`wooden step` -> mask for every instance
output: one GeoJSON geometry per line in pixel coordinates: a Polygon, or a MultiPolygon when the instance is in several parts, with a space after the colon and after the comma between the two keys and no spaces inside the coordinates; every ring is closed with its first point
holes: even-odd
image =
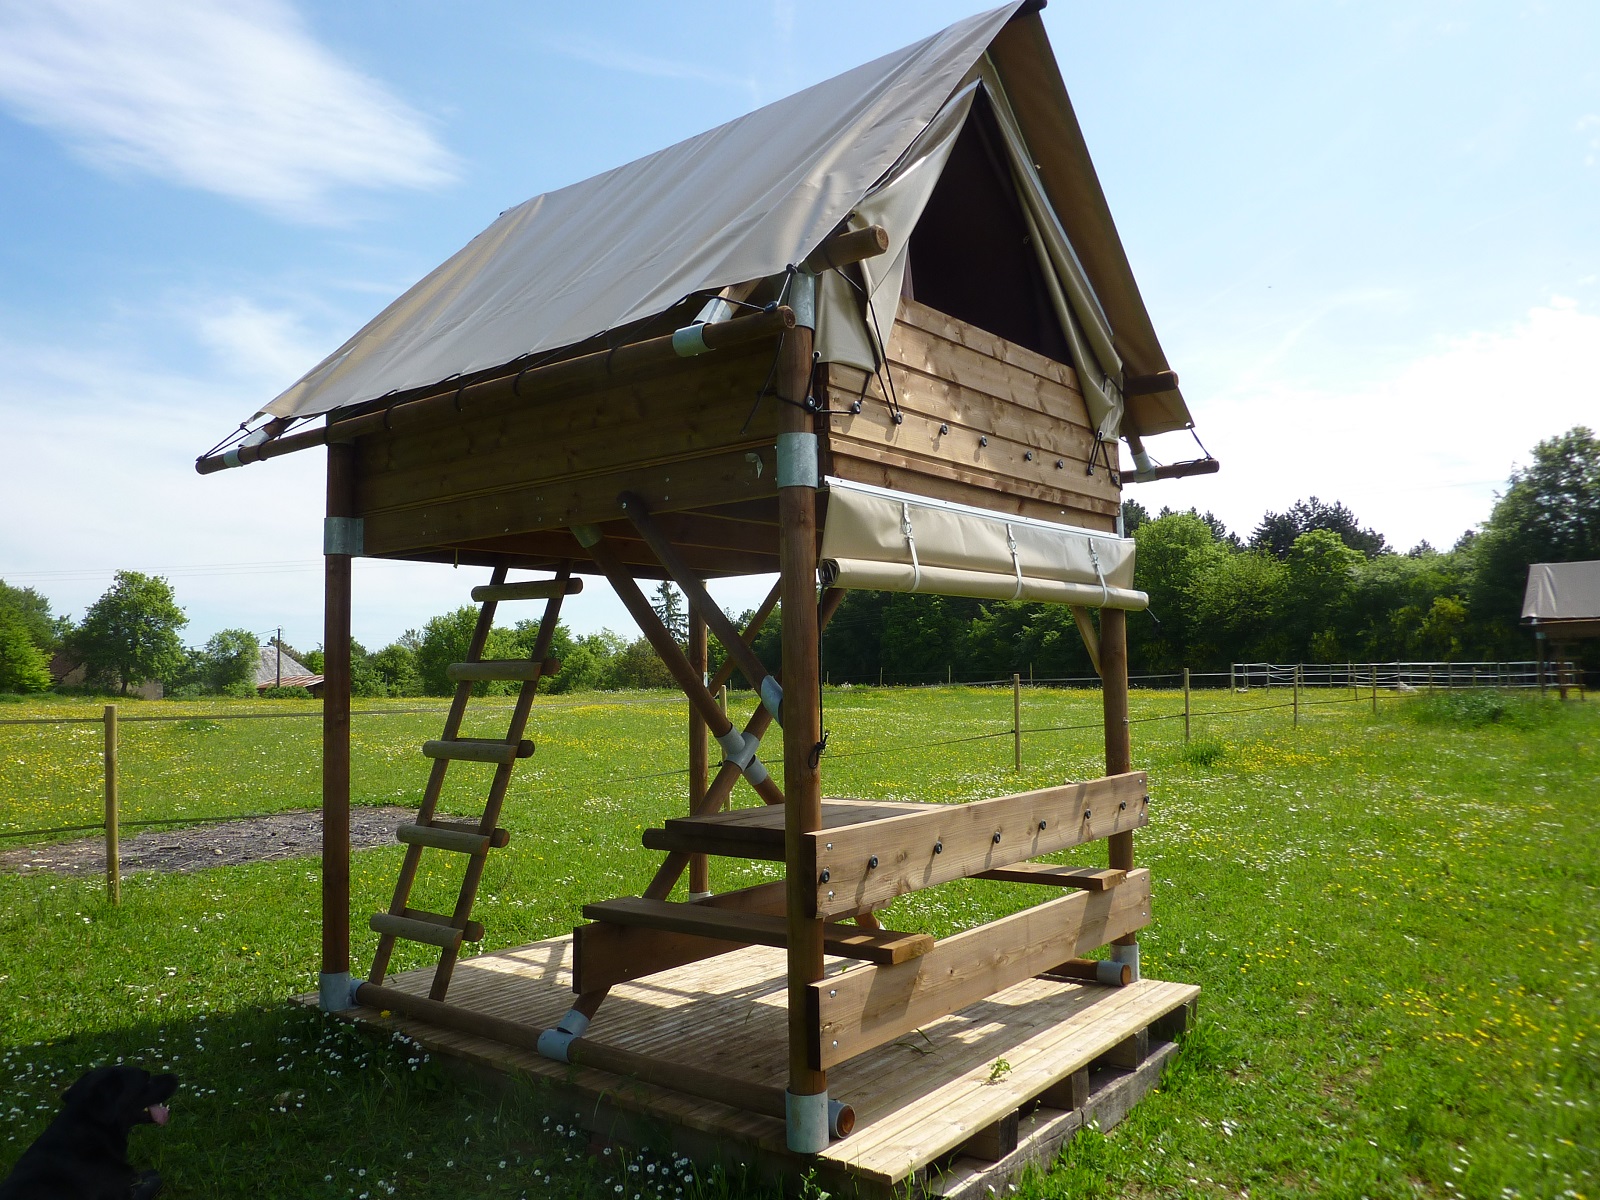
{"type": "MultiPolygon", "coordinates": [[[[445,927],[453,927],[453,917],[407,907],[402,915],[407,918],[445,927]]],[[[484,928],[481,922],[469,919],[465,927],[462,940],[466,942],[482,942],[484,935],[484,928]]]]}
{"type": "Polygon", "coordinates": [[[477,586],[472,589],[471,598],[476,603],[544,599],[549,599],[557,595],[573,595],[582,592],[584,584],[581,578],[573,577],[563,584],[558,580],[541,580],[477,586]]]}
{"type": "Polygon", "coordinates": [[[525,659],[503,660],[489,660],[452,664],[447,667],[447,677],[451,682],[482,681],[531,681],[560,673],[561,665],[559,660],[548,658],[538,663],[525,659]]]}
{"type": "MultiPolygon", "coordinates": [[[[465,931],[454,927],[451,918],[442,915],[407,909],[408,916],[396,916],[390,913],[375,913],[369,920],[369,927],[377,933],[436,946],[442,949],[457,949],[465,938],[465,931]]],[[[481,924],[474,931],[481,937],[481,924]]]]}
{"type": "Polygon", "coordinates": [[[512,744],[502,739],[471,738],[461,738],[453,740],[430,740],[422,746],[422,753],[428,758],[508,764],[516,759],[531,757],[535,749],[534,742],[525,739],[512,744]]]}
{"type": "MultiPolygon", "coordinates": [[[[481,822],[477,820],[454,820],[435,817],[431,823],[431,828],[449,830],[474,835],[481,835],[481,822]]],[[[502,848],[509,844],[510,836],[508,830],[498,827],[489,835],[491,848],[502,848]]]]}
{"type": "Polygon", "coordinates": [[[1126,872],[1119,869],[1076,868],[1059,864],[1020,862],[1008,866],[979,873],[972,877],[978,879],[1049,885],[1076,888],[1089,891],[1105,891],[1126,881],[1126,872]]]}
{"type": "Polygon", "coordinates": [[[417,845],[466,854],[483,854],[492,846],[505,846],[509,840],[509,833],[501,828],[493,832],[502,839],[496,842],[493,835],[484,834],[474,827],[466,830],[442,827],[438,825],[403,824],[397,827],[397,837],[400,842],[411,845],[417,845]]]}
{"type": "MultiPolygon", "coordinates": [[[[593,921],[650,928],[741,943],[781,947],[787,945],[787,923],[785,917],[630,897],[621,898],[585,905],[582,915],[593,921]]],[[[882,965],[895,965],[926,954],[936,943],[930,935],[871,929],[829,922],[824,927],[824,953],[882,965]]]]}
{"type": "MultiPolygon", "coordinates": [[[[643,844],[650,849],[780,861],[784,859],[784,808],[780,805],[728,810],[707,816],[668,819],[663,829],[646,829],[643,835],[643,844]]],[[[925,804],[826,798],[822,801],[822,828],[827,829],[904,815],[933,807],[925,804]]]]}

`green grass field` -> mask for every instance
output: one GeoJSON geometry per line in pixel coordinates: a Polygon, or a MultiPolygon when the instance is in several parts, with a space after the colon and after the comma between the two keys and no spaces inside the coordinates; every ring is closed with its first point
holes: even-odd
{"type": "MultiPolygon", "coordinates": [[[[1155,873],[1155,924],[1142,936],[1146,974],[1200,983],[1202,1016],[1160,1089],[1110,1135],[1081,1134],[1052,1173],[1024,1181],[1021,1196],[1600,1196],[1600,1069],[1596,926],[1600,921],[1600,707],[1471,694],[1350,701],[1348,692],[1313,694],[1296,730],[1277,692],[1196,692],[1194,742],[1184,747],[1180,720],[1143,720],[1134,727],[1135,764],[1152,772],[1152,821],[1135,853],[1155,873]]],[[[59,1088],[88,1066],[120,1058],[184,1075],[170,1127],[135,1134],[135,1158],[163,1170],[172,1196],[695,1196],[747,1194],[744,1183],[660,1158],[589,1157],[563,1117],[542,1123],[538,1096],[524,1087],[488,1092],[453,1078],[406,1043],[374,1041],[282,1001],[315,985],[318,919],[316,862],[287,861],[125,881],[121,908],[107,907],[99,880],[0,875],[0,1167],[10,1163],[54,1111],[59,1088]]],[[[622,781],[679,766],[685,705],[665,696],[600,696],[541,701],[530,735],[539,742],[506,807],[512,845],[491,862],[478,911],[492,949],[568,930],[586,899],[639,891],[655,867],[638,831],[683,807],[681,775],[622,781]]],[[[829,794],[940,800],[972,798],[1102,773],[1096,729],[1028,734],[1022,773],[1012,770],[1009,689],[829,690],[829,794]]],[[[124,704],[124,716],[179,713],[185,721],[123,725],[122,780],[127,819],[261,812],[316,803],[316,720],[217,721],[261,703],[124,704]]],[[[94,725],[0,726],[0,831],[92,822],[98,818],[100,730],[94,725]]],[[[357,803],[413,803],[426,773],[416,746],[438,733],[438,714],[358,716],[353,781],[357,803]]],[[[886,915],[891,926],[948,934],[1043,898],[1042,890],[968,881],[903,899],[886,915]]],[[[353,873],[357,973],[373,949],[364,916],[387,903],[399,850],[358,852],[353,873]]],[[[1024,728],[1096,723],[1097,694],[1028,690],[1024,728]]],[[[0,706],[0,717],[97,715],[97,705],[32,702],[0,706]]],[[[1177,693],[1135,692],[1135,720],[1178,712],[1177,693]]],[[[717,889],[759,880],[770,867],[713,863],[717,889]]],[[[454,878],[443,869],[422,879],[422,904],[454,898],[454,878]]],[[[448,806],[470,813],[478,787],[452,789],[448,806]]],[[[397,970],[427,961],[420,947],[396,958],[397,970]]],[[[482,702],[481,734],[505,719],[482,702]]]]}

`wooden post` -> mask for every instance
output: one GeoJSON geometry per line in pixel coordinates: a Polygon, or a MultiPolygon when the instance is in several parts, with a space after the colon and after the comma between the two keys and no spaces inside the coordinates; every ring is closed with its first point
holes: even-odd
{"type": "Polygon", "coordinates": [[[1539,692],[1541,699],[1545,698],[1547,689],[1545,657],[1546,641],[1543,633],[1539,632],[1535,634],[1537,662],[1536,670],[1539,692]]]}
{"type": "Polygon", "coordinates": [[[1230,680],[1229,689],[1231,694],[1237,691],[1236,670],[1236,665],[1231,663],[1229,675],[1230,680]]]}
{"type": "Polygon", "coordinates": [[[1293,724],[1297,728],[1299,723],[1301,673],[1301,664],[1297,663],[1294,668],[1292,684],[1293,692],[1292,704],[1293,708],[1293,724]]]}
{"type": "Polygon", "coordinates": [[[119,791],[118,786],[118,710],[115,704],[104,706],[104,799],[107,897],[112,905],[120,905],[119,791]]]}
{"type": "Polygon", "coordinates": [[[1184,741],[1187,746],[1191,736],[1191,704],[1190,669],[1186,666],[1183,670],[1184,730],[1184,741]]]}
{"type": "Polygon", "coordinates": [[[1022,765],[1021,736],[1020,720],[1021,702],[1020,673],[1013,673],[1013,728],[1014,750],[1014,769],[1020,772],[1022,765]]]}
{"type": "MultiPolygon", "coordinates": [[[[704,718],[692,703],[689,707],[688,731],[689,741],[689,812],[694,813],[701,802],[708,788],[708,728],[704,718]]],[[[705,678],[708,666],[708,643],[706,622],[697,612],[691,612],[689,620],[688,655],[692,666],[705,678]]],[[[690,857],[688,889],[692,895],[708,893],[710,889],[708,856],[702,853],[690,857]]],[[[719,703],[718,707],[725,713],[725,707],[719,703]]]]}
{"type": "MultiPolygon", "coordinates": [[[[1125,610],[1102,607],[1100,611],[1100,655],[1103,701],[1105,757],[1107,775],[1125,774],[1132,770],[1130,717],[1128,683],[1128,658],[1125,610]]],[[[1112,834],[1107,840],[1110,868],[1132,872],[1134,865],[1133,833],[1126,831],[1112,834]]],[[[1129,934],[1115,939],[1114,947],[1137,947],[1137,935],[1129,934]]],[[[1137,950],[1120,953],[1114,948],[1113,957],[1126,962],[1130,956],[1137,972],[1137,950]]]]}
{"type": "Polygon", "coordinates": [[[325,544],[325,573],[321,886],[321,990],[324,1007],[348,1008],[348,996],[341,1002],[337,994],[340,979],[347,993],[350,962],[350,700],[351,674],[351,546],[347,540],[334,540],[335,529],[349,525],[340,519],[355,517],[355,448],[346,442],[328,445],[325,544]]]}
{"type": "Polygon", "coordinates": [[[1372,693],[1371,702],[1373,715],[1376,716],[1378,709],[1378,675],[1376,662],[1370,665],[1370,672],[1372,693]]]}
{"type": "MultiPolygon", "coordinates": [[[[788,1014],[788,1091],[794,1100],[788,1128],[789,1149],[812,1154],[827,1146],[827,1102],[806,1100],[827,1093],[827,1073],[821,1069],[820,1022],[809,1003],[809,985],[824,978],[823,920],[814,914],[816,880],[810,876],[803,851],[805,835],[821,829],[819,637],[817,614],[817,547],[816,490],[818,486],[816,420],[807,405],[811,398],[813,333],[805,321],[782,337],[778,374],[779,445],[777,475],[779,508],[778,528],[782,621],[783,717],[788,1014]],[[817,1105],[822,1109],[818,1144],[817,1105]]],[[[814,277],[802,274],[793,277],[793,290],[814,295],[814,277]]],[[[805,316],[807,304],[796,304],[805,316]]]]}

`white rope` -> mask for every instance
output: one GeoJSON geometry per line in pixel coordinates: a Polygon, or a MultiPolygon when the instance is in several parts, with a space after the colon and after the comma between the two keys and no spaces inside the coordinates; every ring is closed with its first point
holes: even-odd
{"type": "Polygon", "coordinates": [[[1011,525],[1008,521],[1005,526],[1007,542],[1012,559],[1016,583],[1012,600],[1018,600],[1022,597],[1024,582],[1017,542],[1011,525]]]}
{"type": "Polygon", "coordinates": [[[1094,538],[1088,538],[1088,547],[1092,565],[1101,588],[1102,593],[1101,608],[1105,608],[1109,600],[1109,589],[1105,578],[1094,538]]]}
{"type": "Polygon", "coordinates": [[[917,554],[915,539],[911,517],[911,511],[908,503],[902,502],[902,514],[901,529],[909,549],[913,571],[912,592],[918,591],[920,586],[920,566],[917,554]]]}

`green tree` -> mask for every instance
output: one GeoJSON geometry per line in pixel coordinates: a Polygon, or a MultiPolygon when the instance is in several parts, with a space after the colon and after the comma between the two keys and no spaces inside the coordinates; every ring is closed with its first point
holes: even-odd
{"type": "Polygon", "coordinates": [[[20,620],[31,643],[47,657],[59,648],[65,635],[70,629],[70,623],[65,617],[53,617],[48,599],[32,588],[17,588],[0,581],[0,614],[10,614],[20,620]]]}
{"type": "Polygon", "coordinates": [[[253,633],[240,629],[224,629],[210,637],[201,652],[201,672],[203,684],[212,692],[229,695],[250,695],[254,693],[261,650],[259,641],[253,633]]]}
{"type": "Polygon", "coordinates": [[[1129,623],[1130,655],[1139,668],[1156,672],[1176,670],[1191,663],[1191,646],[1198,632],[1192,600],[1195,580],[1224,549],[1217,545],[1212,530],[1200,517],[1187,513],[1170,513],[1142,525],[1136,534],[1135,587],[1149,595],[1149,610],[1129,623]]]}
{"type": "Polygon", "coordinates": [[[373,671],[383,685],[387,695],[398,697],[417,696],[422,694],[423,686],[417,666],[417,656],[414,647],[397,640],[371,656],[370,662],[373,671]]]}
{"type": "Polygon", "coordinates": [[[656,591],[652,606],[657,616],[680,645],[688,645],[688,616],[684,598],[675,585],[670,580],[663,580],[656,591]]]}
{"type": "Polygon", "coordinates": [[[1268,553],[1248,552],[1214,554],[1203,561],[1189,582],[1188,597],[1193,609],[1195,633],[1191,647],[1195,663],[1219,669],[1230,662],[1282,661],[1290,652],[1283,621],[1288,571],[1286,565],[1268,553]]]}
{"type": "Polygon", "coordinates": [[[1507,491],[1497,502],[1477,542],[1478,570],[1471,602],[1472,612],[1503,652],[1522,652],[1526,646],[1517,629],[1529,564],[1543,562],[1570,562],[1600,559],[1600,441],[1590,429],[1581,426],[1534,446],[1533,463],[1512,473],[1507,491]]]}
{"type": "Polygon", "coordinates": [[[1367,556],[1374,556],[1387,553],[1389,549],[1385,537],[1373,530],[1361,527],[1352,511],[1340,502],[1326,503],[1314,496],[1306,500],[1299,501],[1284,513],[1267,512],[1253,533],[1249,544],[1251,548],[1271,553],[1281,559],[1287,558],[1294,543],[1302,534],[1316,530],[1328,531],[1338,536],[1345,545],[1367,556]]]}
{"type": "Polygon", "coordinates": [[[40,692],[48,689],[52,682],[45,653],[34,643],[25,621],[13,610],[0,609],[0,692],[40,692]]]}
{"type": "Polygon", "coordinates": [[[447,679],[447,669],[451,664],[466,661],[472,637],[478,618],[478,610],[469,604],[449,613],[433,617],[424,625],[416,653],[416,667],[425,693],[431,695],[447,695],[454,693],[454,685],[447,679]]]}
{"type": "Polygon", "coordinates": [[[1287,555],[1287,585],[1285,601],[1285,622],[1293,640],[1291,650],[1296,658],[1332,662],[1348,656],[1350,601],[1355,585],[1355,571],[1363,560],[1362,553],[1346,545],[1337,533],[1323,529],[1314,529],[1298,536],[1287,555]]]}
{"type": "Polygon", "coordinates": [[[166,580],[132,571],[117,571],[112,587],[90,607],[74,635],[74,644],[94,678],[116,683],[125,694],[132,684],[149,679],[165,679],[183,669],[184,655],[177,631],[188,623],[166,580]]]}

